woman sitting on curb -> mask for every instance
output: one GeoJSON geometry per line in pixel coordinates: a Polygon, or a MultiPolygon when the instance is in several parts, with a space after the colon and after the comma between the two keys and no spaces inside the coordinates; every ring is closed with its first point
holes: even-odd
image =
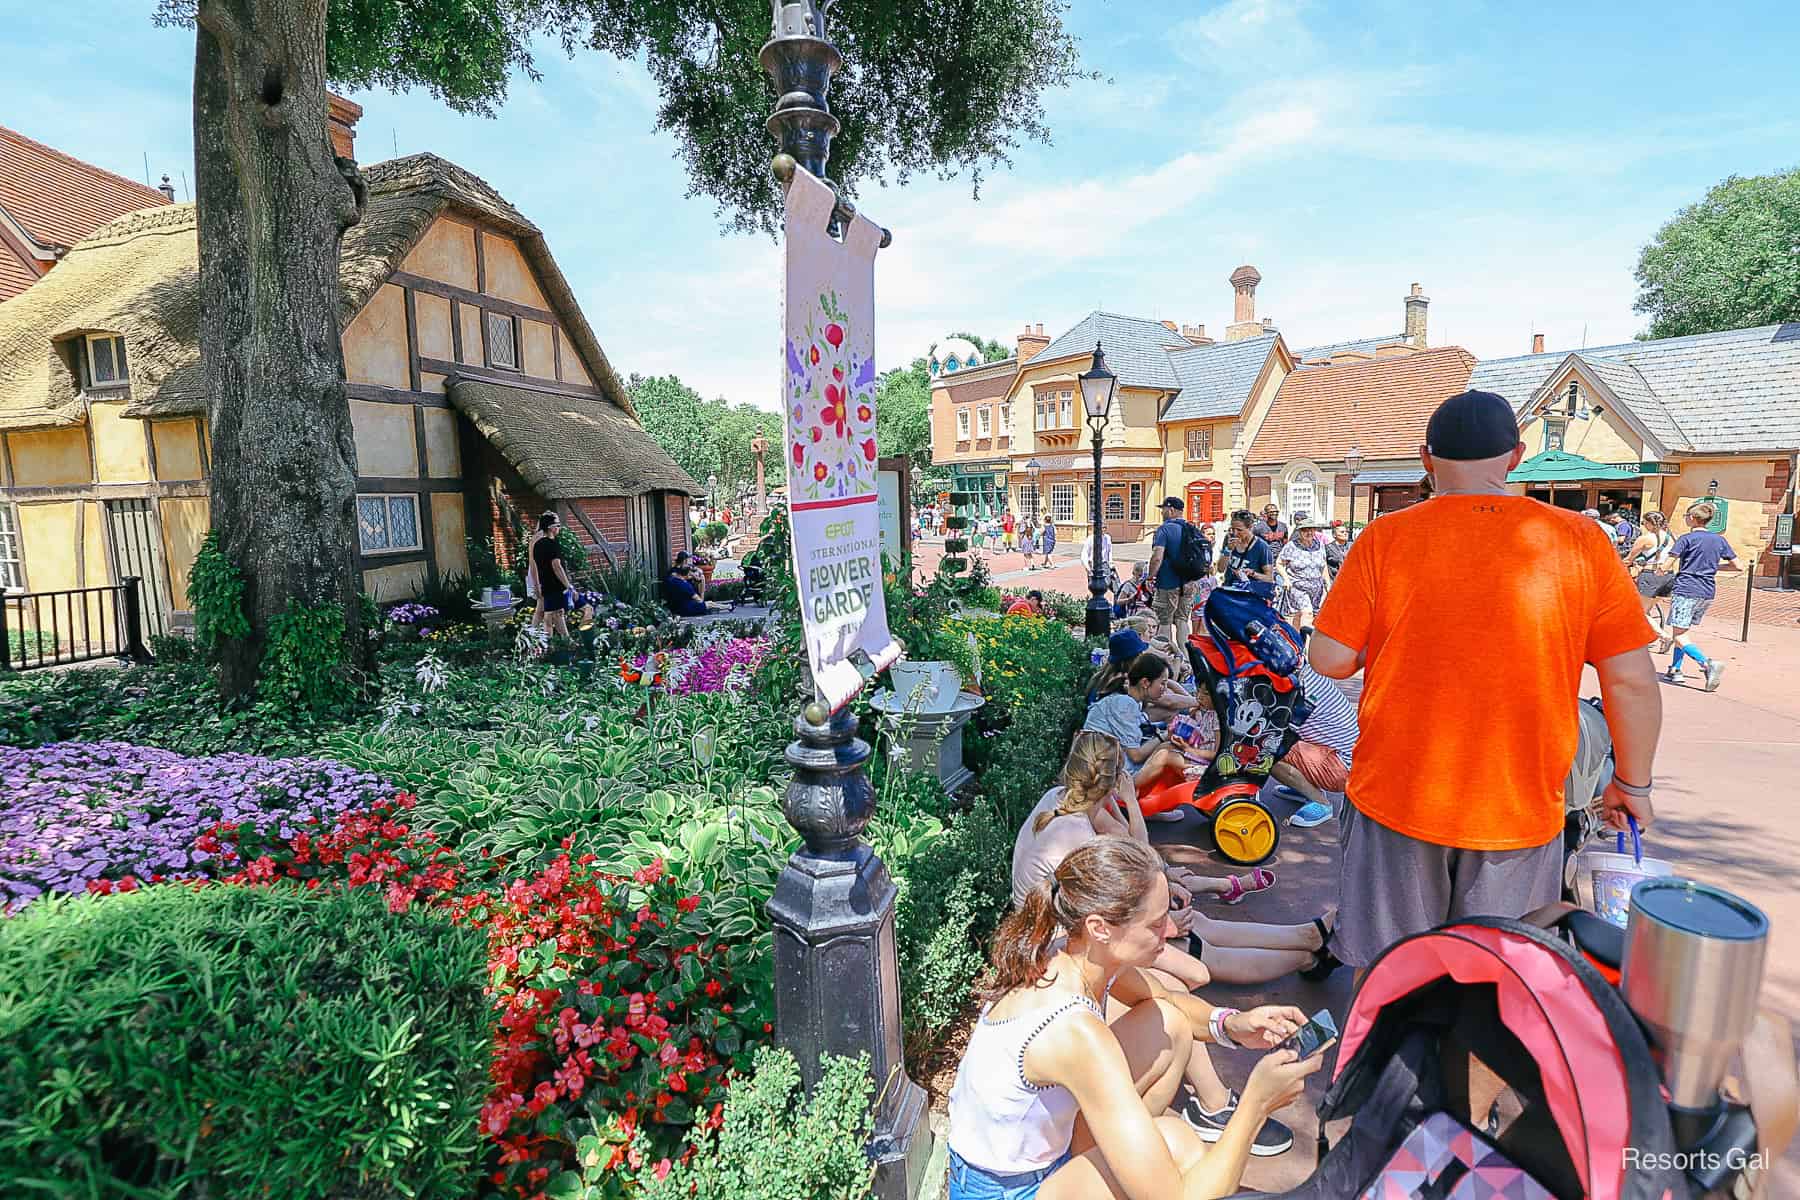
{"type": "MultiPolygon", "coordinates": [[[[1229,903],[1274,884],[1273,872],[1257,869],[1250,876],[1221,879],[1199,876],[1177,865],[1168,865],[1164,871],[1176,904],[1175,924],[1184,935],[1154,963],[1169,985],[1191,990],[1215,979],[1228,984],[1261,984],[1297,971],[1310,980],[1323,979],[1338,963],[1323,949],[1329,938],[1329,913],[1297,926],[1218,920],[1198,912],[1191,904],[1193,897],[1212,892],[1229,903]]],[[[1085,731],[1076,734],[1057,785],[1048,790],[1016,836],[1012,865],[1012,893],[1015,907],[1074,850],[1100,836],[1124,836],[1149,845],[1146,827],[1118,744],[1104,735],[1085,731]]]]}
{"type": "Polygon", "coordinates": [[[1259,1059],[1231,1116],[1207,1147],[1185,1116],[1195,1103],[1181,1089],[1192,1078],[1198,1044],[1210,1041],[1252,1048],[1271,1048],[1303,1024],[1305,1014],[1292,1006],[1266,1006],[1246,1012],[1214,1008],[1195,996],[1167,991],[1146,973],[1170,931],[1169,895],[1156,854],[1137,841],[1105,836],[1077,850],[1033,890],[996,932],[983,1012],[972,1032],[949,1100],[950,1200],[1209,1200],[1236,1192],[1257,1135],[1270,1115],[1303,1094],[1305,1079],[1323,1066],[1323,1054],[1300,1061],[1287,1049],[1259,1059]]]}

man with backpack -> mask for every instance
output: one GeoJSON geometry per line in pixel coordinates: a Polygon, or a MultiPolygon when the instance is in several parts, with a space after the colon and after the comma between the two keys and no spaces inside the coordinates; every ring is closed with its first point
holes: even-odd
{"type": "Polygon", "coordinates": [[[1166,637],[1173,646],[1184,647],[1191,632],[1193,602],[1199,581],[1211,568],[1209,547],[1197,529],[1180,516],[1185,507],[1181,498],[1171,495],[1163,501],[1164,520],[1154,536],[1148,571],[1154,583],[1153,614],[1157,635],[1166,637]]]}

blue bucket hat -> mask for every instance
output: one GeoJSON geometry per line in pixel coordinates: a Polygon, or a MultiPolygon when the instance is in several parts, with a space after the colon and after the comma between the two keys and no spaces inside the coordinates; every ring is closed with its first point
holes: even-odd
{"type": "Polygon", "coordinates": [[[1148,650],[1148,645],[1136,630],[1128,628],[1112,634],[1108,641],[1109,659],[1112,663],[1122,665],[1129,662],[1148,650]]]}

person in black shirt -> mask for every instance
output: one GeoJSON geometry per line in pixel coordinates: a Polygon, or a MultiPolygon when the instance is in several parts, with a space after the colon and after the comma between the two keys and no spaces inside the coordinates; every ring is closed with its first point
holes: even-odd
{"type": "Polygon", "coordinates": [[[1350,548],[1349,529],[1344,523],[1333,521],[1332,526],[1331,537],[1325,546],[1327,563],[1331,578],[1335,579],[1342,567],[1345,556],[1350,548]]]}
{"type": "Polygon", "coordinates": [[[545,631],[555,636],[568,637],[567,613],[572,585],[564,563],[558,539],[561,524],[555,512],[545,512],[539,519],[539,536],[531,548],[531,559],[542,607],[545,631]]]}
{"type": "Polygon", "coordinates": [[[1261,519],[1254,523],[1252,530],[1256,537],[1264,541],[1272,552],[1278,553],[1289,537],[1289,526],[1280,520],[1279,507],[1273,503],[1264,506],[1261,519]]]}
{"type": "Polygon", "coordinates": [[[704,616],[710,611],[691,578],[693,571],[691,566],[683,564],[673,568],[665,580],[666,601],[671,611],[678,616],[704,616]]]}

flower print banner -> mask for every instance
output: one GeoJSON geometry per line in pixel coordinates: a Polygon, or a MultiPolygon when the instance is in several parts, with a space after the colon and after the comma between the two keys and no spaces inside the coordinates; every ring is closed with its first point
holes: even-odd
{"type": "Polygon", "coordinates": [[[849,656],[862,649],[879,672],[902,653],[887,628],[883,587],[878,494],[873,336],[873,262],[882,231],[859,213],[840,242],[826,231],[835,200],[831,190],[803,169],[796,170],[786,192],[785,344],[783,382],[787,453],[786,461],[794,562],[811,667],[817,692],[835,712],[861,689],[865,679],[849,656]]]}

